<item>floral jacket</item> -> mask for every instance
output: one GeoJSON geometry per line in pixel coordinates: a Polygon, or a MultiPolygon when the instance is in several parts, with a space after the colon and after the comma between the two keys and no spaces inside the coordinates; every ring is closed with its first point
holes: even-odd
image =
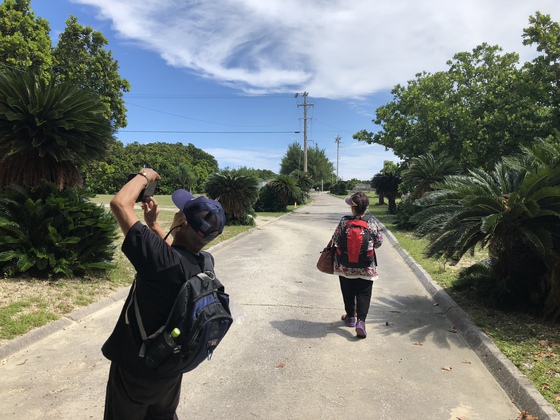
{"type": "MultiPolygon", "coordinates": [[[[359,278],[370,280],[376,280],[378,276],[375,264],[373,262],[370,266],[363,268],[355,268],[345,267],[340,264],[335,253],[334,270],[334,275],[342,276],[350,279],[359,278]]],[[[374,240],[373,246],[375,250],[382,245],[383,237],[378,226],[373,217],[368,220],[369,229],[371,236],[374,240]]],[[[340,236],[343,232],[343,228],[348,220],[355,218],[354,216],[348,215],[342,217],[332,236],[332,241],[336,247],[338,245],[340,236]]]]}

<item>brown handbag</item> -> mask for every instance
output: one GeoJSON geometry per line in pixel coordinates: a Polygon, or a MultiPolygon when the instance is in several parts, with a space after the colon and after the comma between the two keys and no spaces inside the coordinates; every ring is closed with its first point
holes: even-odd
{"type": "Polygon", "coordinates": [[[334,260],[335,248],[330,241],[329,243],[322,251],[316,266],[319,271],[329,274],[333,274],[334,270],[334,260]]]}

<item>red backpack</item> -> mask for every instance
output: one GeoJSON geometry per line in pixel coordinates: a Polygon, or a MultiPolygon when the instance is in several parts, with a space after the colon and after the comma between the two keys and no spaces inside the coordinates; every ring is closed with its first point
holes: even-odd
{"type": "Polygon", "coordinates": [[[368,221],[371,216],[364,219],[351,219],[347,221],[342,230],[337,249],[337,258],[340,264],[345,267],[356,268],[364,268],[370,266],[375,260],[375,253],[372,246],[368,251],[368,247],[372,241],[371,235],[369,229],[368,221]]]}

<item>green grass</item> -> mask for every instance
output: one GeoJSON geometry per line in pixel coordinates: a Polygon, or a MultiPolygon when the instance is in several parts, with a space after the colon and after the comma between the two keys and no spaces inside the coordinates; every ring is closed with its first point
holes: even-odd
{"type": "MultiPolygon", "coordinates": [[[[480,302],[461,290],[453,288],[461,267],[470,265],[487,255],[483,252],[476,252],[474,258],[464,258],[457,267],[452,267],[443,261],[426,257],[423,252],[427,244],[425,240],[416,237],[410,232],[400,229],[394,224],[395,216],[387,213],[387,206],[371,204],[369,210],[393,234],[400,244],[461,307],[477,325],[489,336],[504,355],[532,382],[535,387],[554,408],[560,412],[560,327],[558,323],[548,322],[538,317],[513,311],[506,313],[481,306],[480,302]]],[[[369,203],[377,203],[377,197],[372,195],[369,203]]]]}
{"type": "Polygon", "coordinates": [[[51,321],[58,319],[58,316],[52,313],[46,309],[46,303],[40,299],[31,297],[17,302],[12,303],[7,306],[0,309],[0,332],[2,337],[6,339],[11,339],[28,331],[32,328],[38,325],[43,325],[51,321]]]}

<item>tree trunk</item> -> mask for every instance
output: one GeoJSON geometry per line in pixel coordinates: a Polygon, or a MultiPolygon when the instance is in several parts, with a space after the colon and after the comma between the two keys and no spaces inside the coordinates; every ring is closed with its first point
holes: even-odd
{"type": "Polygon", "coordinates": [[[387,197],[389,202],[388,207],[388,213],[391,214],[396,214],[397,210],[396,201],[396,197],[392,196],[388,196],[390,197],[387,197]]]}

